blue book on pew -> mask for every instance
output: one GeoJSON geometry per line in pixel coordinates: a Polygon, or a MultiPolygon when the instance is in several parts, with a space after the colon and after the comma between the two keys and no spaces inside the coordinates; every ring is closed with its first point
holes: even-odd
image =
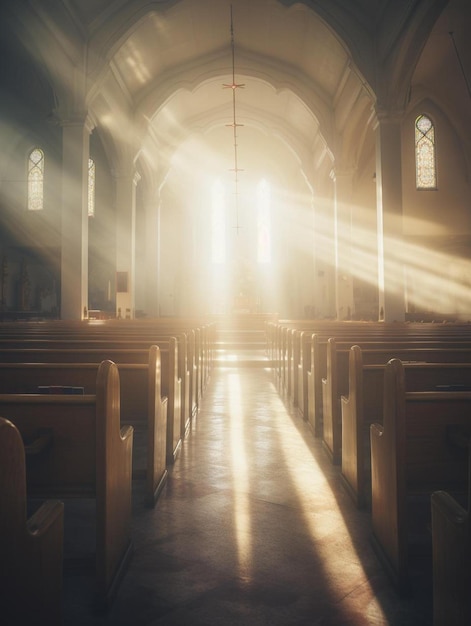
{"type": "Polygon", "coordinates": [[[471,386],[463,384],[449,384],[447,385],[436,385],[436,390],[439,391],[464,391],[468,392],[471,391],[471,386]]]}
{"type": "Polygon", "coordinates": [[[60,386],[54,385],[52,386],[38,386],[38,393],[42,394],[71,395],[84,395],[84,387],[72,386],[60,386]]]}

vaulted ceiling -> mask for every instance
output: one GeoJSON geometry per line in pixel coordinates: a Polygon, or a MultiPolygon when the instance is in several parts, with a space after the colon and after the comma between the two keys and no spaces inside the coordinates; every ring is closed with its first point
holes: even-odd
{"type": "MultiPolygon", "coordinates": [[[[434,24],[447,3],[443,0],[314,0],[298,2],[287,0],[161,0],[52,0],[46,4],[8,0],[11,4],[10,24],[38,63],[45,66],[55,94],[58,115],[64,118],[89,112],[117,168],[121,158],[138,159],[143,167],[163,178],[174,161],[200,163],[230,163],[233,150],[229,125],[233,119],[232,92],[222,86],[232,82],[231,13],[233,18],[235,79],[245,87],[235,91],[240,153],[244,167],[257,168],[261,162],[274,168],[294,162],[311,179],[335,166],[360,167],[371,146],[365,145],[375,105],[399,109],[410,96],[410,80],[434,24]]],[[[418,67],[417,80],[425,85],[440,52],[445,69],[454,50],[436,35],[438,46],[429,46],[418,67]]],[[[469,13],[465,0],[453,0],[449,6],[469,13]]],[[[458,39],[465,37],[462,18],[454,24],[458,39]]]]}

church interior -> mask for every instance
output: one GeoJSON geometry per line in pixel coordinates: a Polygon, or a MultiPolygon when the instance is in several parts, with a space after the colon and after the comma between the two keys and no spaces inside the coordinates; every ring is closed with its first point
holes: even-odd
{"type": "Polygon", "coordinates": [[[199,625],[466,626],[471,617],[471,522],[469,516],[471,365],[471,67],[471,3],[462,0],[2,0],[0,11],[0,482],[1,585],[8,625],[199,625]],[[427,518],[417,561],[402,526],[417,527],[422,514],[409,512],[426,500],[427,518]],[[88,542],[97,558],[91,572],[66,556],[88,542]],[[388,419],[394,418],[395,457],[382,475],[388,419]],[[82,415],[81,427],[61,425],[60,412],[82,415]],[[388,489],[408,496],[393,513],[388,489]],[[53,539],[40,539],[47,514],[53,539]],[[421,439],[424,413],[429,417],[427,439],[421,439]],[[431,480],[438,466],[447,480],[431,480]],[[351,415],[363,421],[347,431],[351,415]],[[74,527],[85,520],[86,538],[74,527]],[[118,431],[106,431],[116,417],[118,431]]]}

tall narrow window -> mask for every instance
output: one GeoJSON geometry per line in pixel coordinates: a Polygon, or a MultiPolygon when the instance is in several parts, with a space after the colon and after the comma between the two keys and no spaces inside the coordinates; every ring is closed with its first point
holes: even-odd
{"type": "Polygon", "coordinates": [[[271,233],[270,212],[271,198],[270,187],[266,180],[262,179],[258,185],[257,190],[257,234],[258,238],[257,253],[257,259],[259,263],[270,263],[271,259],[271,233]]]}
{"type": "Polygon", "coordinates": [[[95,214],[95,194],[96,172],[96,168],[95,163],[93,159],[89,158],[88,163],[88,216],[92,218],[95,214]]]}
{"type": "Polygon", "coordinates": [[[433,123],[430,118],[424,115],[420,115],[416,120],[415,125],[415,150],[416,172],[416,185],[417,189],[436,189],[436,164],[435,141],[435,131],[433,123]]]}
{"type": "Polygon", "coordinates": [[[27,205],[29,210],[33,211],[42,210],[44,206],[44,152],[39,148],[34,148],[30,153],[28,159],[28,173],[27,178],[28,184],[27,205]]]}
{"type": "Polygon", "coordinates": [[[211,239],[212,253],[211,258],[213,263],[217,264],[221,264],[225,263],[226,257],[226,248],[225,200],[224,187],[218,179],[213,185],[211,192],[211,239]]]}

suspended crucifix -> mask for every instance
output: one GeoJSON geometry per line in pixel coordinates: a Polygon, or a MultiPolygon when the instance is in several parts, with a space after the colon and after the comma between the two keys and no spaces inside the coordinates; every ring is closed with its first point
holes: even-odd
{"type": "Polygon", "coordinates": [[[238,167],[238,156],[237,133],[237,128],[244,125],[237,123],[236,114],[236,93],[237,89],[245,87],[246,84],[236,83],[235,78],[235,47],[232,8],[232,3],[230,6],[230,24],[231,40],[232,62],[232,83],[228,84],[223,84],[223,88],[232,90],[233,116],[232,123],[225,125],[233,129],[234,167],[229,170],[234,172],[234,189],[235,205],[236,223],[235,228],[238,235],[240,230],[239,219],[238,201],[239,191],[238,187],[239,183],[238,173],[243,170],[238,167]]]}

